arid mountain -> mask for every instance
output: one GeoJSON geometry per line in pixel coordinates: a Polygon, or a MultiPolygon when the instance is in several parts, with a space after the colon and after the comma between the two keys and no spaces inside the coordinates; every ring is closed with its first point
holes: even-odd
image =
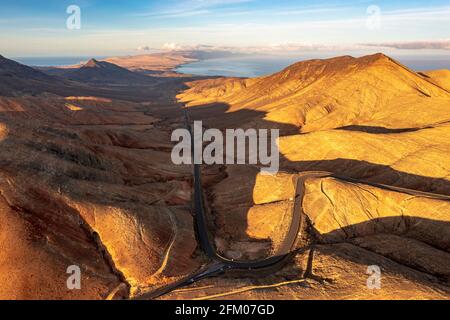
{"type": "MultiPolygon", "coordinates": [[[[192,82],[189,89],[177,96],[188,105],[192,118],[203,121],[207,127],[232,128],[279,128],[283,134],[278,143],[281,157],[281,172],[273,177],[262,176],[256,167],[234,165],[204,168],[204,186],[215,228],[214,235],[218,250],[227,257],[235,259],[259,259],[272,255],[286,236],[296,203],[300,201],[306,224],[302,234],[306,243],[313,243],[311,250],[297,255],[294,265],[267,279],[260,281],[229,282],[223,279],[205,280],[194,293],[174,293],[167,297],[179,299],[185,297],[228,299],[264,298],[303,299],[363,299],[446,298],[450,296],[449,281],[450,189],[450,95],[441,77],[416,73],[385,55],[378,54],[361,58],[341,57],[325,60],[314,60],[297,63],[274,75],[252,79],[225,78],[192,82]],[[380,266],[384,278],[381,290],[372,290],[367,287],[367,268],[371,265],[380,266]],[[298,176],[305,178],[300,187],[295,182],[298,176]]],[[[300,243],[299,248],[305,247],[305,241],[300,243]]]]}
{"type": "Polygon", "coordinates": [[[427,78],[406,68],[394,60],[381,54],[358,58],[346,56],[325,60],[312,60],[297,63],[276,74],[266,77],[250,79],[220,79],[190,83],[191,88],[178,97],[191,106],[212,103],[223,103],[229,106],[228,112],[240,110],[252,110],[266,113],[264,120],[298,127],[298,132],[309,132],[360,124],[390,128],[403,128],[420,127],[433,123],[439,123],[449,119],[448,113],[442,110],[447,110],[450,93],[427,78]]]}
{"type": "Polygon", "coordinates": [[[171,101],[175,100],[174,96],[184,84],[184,80],[193,79],[192,77],[151,77],[122,68],[106,62],[91,61],[79,68],[42,68],[36,69],[2,57],[0,61],[0,96],[19,97],[25,95],[32,95],[53,94],[66,97],[77,96],[92,96],[139,102],[143,102],[151,100],[155,103],[165,103],[169,95],[171,101]]]}
{"type": "Polygon", "coordinates": [[[14,61],[6,58],[0,55],[0,67],[1,65],[0,74],[3,77],[8,77],[27,78],[31,80],[51,81],[55,79],[37,70],[14,61]]]}
{"type": "Polygon", "coordinates": [[[141,74],[130,71],[129,70],[108,62],[99,61],[92,59],[78,69],[72,70],[65,73],[62,76],[68,79],[84,83],[99,84],[108,84],[137,85],[155,83],[155,80],[151,78],[141,74]]]}
{"type": "MultiPolygon", "coordinates": [[[[127,297],[177,279],[194,271],[201,262],[190,257],[196,248],[195,236],[190,211],[190,168],[173,165],[170,160],[171,143],[170,134],[172,129],[182,125],[180,107],[173,103],[175,93],[182,88],[182,82],[177,79],[165,79],[164,90],[152,81],[138,88],[131,85],[97,87],[53,77],[6,59],[2,60],[2,85],[5,89],[0,96],[0,141],[2,153],[0,161],[0,215],[3,222],[0,228],[0,299],[105,299],[109,297],[127,297]],[[72,265],[79,266],[82,274],[82,290],[70,290],[67,286],[67,268],[72,265]],[[159,114],[169,119],[160,124],[159,114]],[[35,96],[25,94],[32,90],[35,96]]],[[[120,67],[110,68],[110,64],[92,61],[83,72],[91,74],[93,78],[135,74],[120,67]]]]}
{"type": "Polygon", "coordinates": [[[87,79],[109,82],[94,86],[56,78],[4,59],[0,96],[0,270],[0,299],[113,299],[138,297],[189,276],[211,262],[199,244],[193,217],[192,166],[172,164],[172,130],[185,126],[181,106],[176,102],[175,94],[187,104],[190,118],[203,120],[206,127],[229,128],[280,128],[280,172],[274,176],[261,175],[258,166],[240,165],[203,165],[201,170],[208,229],[220,254],[233,260],[260,259],[277,254],[288,237],[293,237],[292,258],[282,265],[264,272],[244,271],[204,279],[186,288],[181,288],[161,297],[172,299],[448,299],[450,295],[450,143],[450,95],[441,78],[432,72],[422,75],[411,71],[382,54],[360,58],[345,57],[300,62],[274,75],[253,79],[213,79],[191,82],[187,89],[180,78],[166,77],[162,83],[134,86],[129,83],[114,84],[114,80],[134,73],[106,62],[91,61],[84,67],[67,70],[87,79]],[[70,290],[67,286],[67,267],[76,265],[81,269],[82,289],[70,290]],[[368,288],[368,268],[376,266],[381,272],[381,289],[368,288]],[[70,91],[49,96],[56,80],[70,91]],[[26,89],[35,89],[35,96],[26,95],[26,89]],[[289,233],[296,222],[299,229],[293,234],[289,233]]]}
{"type": "MultiPolygon", "coordinates": [[[[301,210],[305,215],[307,225],[301,232],[308,241],[301,243],[293,262],[277,272],[257,278],[250,276],[238,278],[219,277],[205,280],[195,285],[188,291],[172,292],[164,298],[171,299],[296,299],[304,300],[315,299],[447,299],[450,295],[449,283],[450,269],[449,239],[450,234],[449,201],[428,195],[419,195],[406,191],[392,190],[330,177],[311,177],[304,180],[301,210]],[[374,289],[368,286],[371,274],[369,267],[378,267],[381,273],[380,289],[374,289]]],[[[216,232],[218,247],[231,254],[244,253],[255,256],[265,248],[276,248],[285,235],[287,222],[291,221],[292,196],[295,192],[294,175],[282,174],[276,177],[258,176],[251,191],[242,186],[242,181],[254,180],[251,175],[244,173],[241,168],[240,177],[235,175],[222,182],[214,190],[214,209],[219,219],[216,232]],[[231,203],[237,197],[229,190],[238,190],[240,199],[248,195],[254,203],[248,210],[237,202],[231,203]],[[222,201],[215,197],[223,197],[228,201],[222,201]]]]}

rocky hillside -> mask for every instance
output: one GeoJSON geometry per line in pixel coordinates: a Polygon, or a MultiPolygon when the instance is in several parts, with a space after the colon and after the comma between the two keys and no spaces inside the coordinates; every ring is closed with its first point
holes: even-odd
{"type": "Polygon", "coordinates": [[[138,292],[190,272],[197,262],[189,258],[196,246],[191,216],[188,209],[190,201],[190,169],[170,164],[170,131],[156,127],[157,118],[146,115],[146,109],[138,104],[112,101],[103,98],[0,98],[1,147],[0,188],[0,213],[2,217],[0,265],[0,298],[77,298],[104,299],[120,285],[119,295],[138,292]],[[69,265],[79,265],[82,271],[83,290],[68,290],[66,286],[66,270],[69,265]]]}

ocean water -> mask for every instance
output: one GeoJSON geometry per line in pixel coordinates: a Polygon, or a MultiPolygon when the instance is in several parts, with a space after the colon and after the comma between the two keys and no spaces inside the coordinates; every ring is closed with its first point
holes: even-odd
{"type": "Polygon", "coordinates": [[[176,68],[176,72],[204,76],[216,76],[239,77],[255,77],[274,73],[279,71],[294,63],[305,59],[300,59],[297,57],[234,57],[230,58],[221,58],[204,60],[187,64],[176,68]]]}
{"type": "MultiPolygon", "coordinates": [[[[203,76],[251,77],[256,77],[271,74],[279,71],[298,61],[312,59],[315,57],[307,56],[253,56],[245,56],[222,58],[204,60],[180,66],[175,70],[181,73],[191,74],[203,76]]],[[[85,62],[92,58],[101,59],[107,58],[104,56],[97,56],[93,57],[81,56],[73,56],[71,57],[16,57],[11,59],[30,66],[61,66],[78,64],[81,62],[85,62]]],[[[444,57],[440,56],[434,57],[393,57],[408,67],[414,70],[419,71],[441,69],[450,69],[450,57],[444,57]]]]}
{"type": "MultiPolygon", "coordinates": [[[[292,64],[303,60],[314,59],[311,57],[260,57],[247,56],[240,57],[213,59],[206,60],[190,63],[176,68],[176,72],[204,76],[216,76],[239,77],[256,77],[271,74],[280,71],[292,64]]],[[[429,57],[425,58],[397,57],[394,58],[413,70],[420,71],[440,69],[450,69],[450,58],[437,57],[435,58],[429,57]]]]}
{"type": "Polygon", "coordinates": [[[52,66],[62,66],[73,65],[78,64],[82,62],[86,62],[92,58],[101,59],[106,58],[101,56],[96,57],[78,56],[74,56],[72,57],[16,57],[10,58],[16,61],[29,66],[37,66],[42,67],[47,66],[51,67],[52,66]]]}

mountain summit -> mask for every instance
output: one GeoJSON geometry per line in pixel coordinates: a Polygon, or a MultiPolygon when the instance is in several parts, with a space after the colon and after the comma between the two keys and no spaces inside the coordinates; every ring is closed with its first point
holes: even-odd
{"type": "Polygon", "coordinates": [[[296,63],[275,74],[263,77],[247,79],[227,78],[197,81],[189,84],[190,88],[177,97],[190,105],[203,105],[213,103],[223,103],[229,105],[229,111],[249,109],[266,113],[265,120],[293,125],[303,132],[336,128],[357,124],[363,121],[371,121],[372,125],[387,127],[400,127],[421,126],[432,121],[443,121],[445,115],[441,112],[448,100],[449,92],[426,77],[411,70],[382,53],[358,58],[346,56],[323,60],[309,60],[296,63]],[[405,112],[409,112],[417,116],[405,120],[405,112]]]}
{"type": "Polygon", "coordinates": [[[91,67],[89,68],[99,67],[106,66],[104,65],[95,59],[93,58],[91,59],[88,62],[82,66],[85,67],[91,67]]]}
{"type": "Polygon", "coordinates": [[[91,59],[79,68],[66,73],[62,76],[71,80],[99,84],[147,84],[153,82],[151,78],[141,74],[136,73],[109,62],[103,61],[99,61],[95,59],[91,59]]]}

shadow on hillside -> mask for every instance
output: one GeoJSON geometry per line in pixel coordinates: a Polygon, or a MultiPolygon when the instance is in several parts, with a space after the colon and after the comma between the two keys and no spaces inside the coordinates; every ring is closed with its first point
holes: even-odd
{"type": "Polygon", "coordinates": [[[351,125],[350,126],[346,126],[338,128],[335,129],[338,130],[343,130],[361,132],[369,133],[374,134],[393,134],[400,133],[415,132],[420,130],[424,128],[404,128],[394,129],[376,126],[351,125]]]}
{"type": "Polygon", "coordinates": [[[444,261],[448,261],[450,244],[450,222],[434,220],[415,216],[402,216],[400,212],[398,216],[371,219],[366,221],[350,225],[325,233],[314,230],[317,243],[325,245],[348,243],[360,247],[362,251],[366,251],[364,257],[357,253],[344,253],[337,250],[332,252],[343,258],[365,266],[373,264],[378,265],[383,269],[392,269],[400,265],[408,267],[402,275],[412,280],[427,280],[433,282],[438,280],[446,285],[450,283],[450,267],[444,261]],[[414,254],[406,251],[409,249],[415,249],[414,254]],[[381,239],[391,238],[384,244],[381,239]],[[400,252],[402,247],[405,252],[400,252]],[[428,276],[430,275],[436,278],[434,279],[428,276]],[[370,238],[377,236],[381,238],[370,238]]]}
{"type": "MultiPolygon", "coordinates": [[[[308,171],[326,171],[344,177],[364,180],[370,182],[402,187],[422,191],[450,195],[450,182],[444,179],[422,176],[399,171],[385,165],[374,164],[366,161],[347,159],[321,160],[292,162],[280,153],[280,170],[292,173],[308,171]]],[[[192,120],[202,120],[205,127],[223,129],[248,128],[256,128],[279,129],[282,135],[288,135],[298,131],[297,127],[290,125],[271,122],[264,119],[266,113],[258,111],[245,109],[233,112],[228,112],[229,106],[223,103],[219,103],[188,108],[192,120]]],[[[239,201],[236,205],[235,216],[229,218],[235,221],[239,221],[234,229],[234,235],[240,240],[247,238],[252,241],[247,234],[247,219],[248,211],[242,209],[255,205],[253,201],[253,189],[255,185],[258,171],[249,167],[248,174],[242,177],[242,181],[239,187],[245,186],[249,189],[236,197],[239,201]]],[[[226,194],[221,194],[214,190],[214,185],[206,184],[205,188],[209,193],[213,208],[215,199],[230,199],[230,194],[234,190],[228,190],[226,194]]],[[[240,178],[228,177],[228,181],[238,183],[240,178]]],[[[203,171],[208,173],[208,167],[204,166],[203,171]]],[[[370,128],[357,126],[358,130],[370,128]]],[[[378,134],[381,128],[376,128],[378,134]]],[[[403,128],[402,132],[406,132],[403,128]]]]}
{"type": "Polygon", "coordinates": [[[283,157],[280,160],[280,166],[284,171],[291,172],[316,171],[324,171],[333,173],[345,177],[364,180],[369,182],[395,186],[415,190],[440,194],[445,195],[450,195],[450,181],[440,178],[428,177],[400,171],[394,169],[387,165],[376,164],[361,160],[347,159],[320,160],[304,161],[299,161],[293,162],[283,157]]]}
{"type": "MultiPolygon", "coordinates": [[[[399,171],[388,166],[375,164],[365,161],[346,159],[322,160],[292,162],[280,153],[280,170],[293,173],[308,171],[327,171],[342,177],[365,180],[369,183],[377,183],[401,187],[421,191],[450,195],[450,182],[444,179],[422,176],[399,171]]],[[[254,206],[253,195],[258,170],[248,167],[246,174],[239,177],[227,177],[223,180],[205,184],[204,188],[208,195],[213,217],[221,216],[222,223],[230,222],[231,227],[219,226],[220,230],[215,230],[217,235],[222,236],[231,229],[233,237],[227,241],[241,241],[258,242],[262,240],[254,239],[247,234],[249,209],[254,206]],[[240,187],[245,186],[248,190],[235,197],[236,203],[230,203],[225,207],[229,208],[224,212],[223,201],[232,201],[233,185],[241,179],[240,187]],[[221,183],[230,183],[231,190],[226,191],[222,188],[216,189],[221,183]]],[[[450,239],[442,239],[442,232],[450,234],[450,223],[414,217],[403,218],[399,212],[397,217],[370,220],[322,235],[316,230],[314,231],[320,243],[346,242],[358,237],[373,234],[385,234],[402,235],[426,242],[431,246],[436,248],[441,244],[441,248],[446,254],[450,239]]],[[[298,128],[290,125],[271,122],[264,119],[266,113],[253,110],[241,110],[233,112],[226,112],[230,109],[227,104],[220,103],[188,108],[192,120],[202,120],[205,127],[222,129],[245,128],[256,128],[279,129],[282,135],[286,135],[298,133],[298,128]]],[[[350,254],[336,253],[343,258],[365,266],[372,264],[377,264],[395,269],[399,267],[392,256],[387,258],[380,255],[367,252],[368,258],[350,254]]],[[[356,126],[349,126],[344,130],[356,130],[371,133],[393,133],[412,132],[420,129],[389,129],[376,127],[356,126]]],[[[408,272],[404,276],[413,280],[422,281],[428,277],[413,271],[408,272]]],[[[443,281],[448,281],[450,274],[431,273],[432,275],[443,281]]],[[[407,264],[407,269],[412,268],[430,273],[430,271],[413,263],[407,264]]],[[[209,167],[204,165],[203,172],[208,173],[209,167]]],[[[405,265],[405,261],[398,261],[398,263],[405,265]]]]}

